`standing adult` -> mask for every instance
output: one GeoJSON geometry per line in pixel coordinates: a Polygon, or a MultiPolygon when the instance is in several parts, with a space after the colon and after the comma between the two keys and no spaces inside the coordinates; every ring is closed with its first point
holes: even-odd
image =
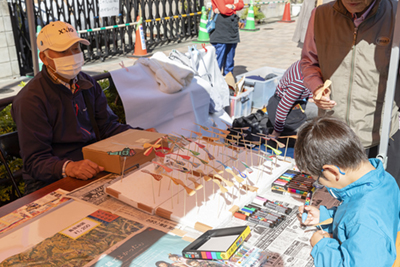
{"type": "MultiPolygon", "coordinates": [[[[364,146],[369,157],[375,157],[380,139],[381,122],[384,115],[383,110],[396,11],[396,2],[392,0],[365,0],[361,1],[345,0],[339,0],[319,6],[312,12],[302,52],[301,68],[304,76],[304,83],[315,95],[321,88],[325,80],[330,79],[333,83],[320,100],[314,100],[321,114],[329,114],[342,119],[355,131],[364,146]]],[[[393,105],[392,112],[387,171],[400,183],[400,146],[398,102],[398,101],[386,104],[393,105]]]]}
{"type": "Polygon", "coordinates": [[[230,72],[233,72],[234,64],[234,59],[237,43],[240,42],[239,32],[239,28],[238,24],[239,20],[238,16],[236,15],[236,11],[241,10],[244,5],[243,0],[212,0],[212,7],[215,14],[218,14],[215,25],[215,29],[211,32],[210,37],[210,43],[215,47],[218,64],[220,69],[223,70],[223,74],[224,76],[230,72]]]}

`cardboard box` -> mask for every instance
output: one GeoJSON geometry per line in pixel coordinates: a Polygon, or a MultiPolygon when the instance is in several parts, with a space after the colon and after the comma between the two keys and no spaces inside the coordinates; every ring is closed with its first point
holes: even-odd
{"type": "MultiPolygon", "coordinates": [[[[106,171],[118,174],[122,174],[125,154],[123,150],[127,148],[133,149],[135,153],[133,156],[126,156],[125,169],[125,173],[138,164],[140,165],[151,160],[155,157],[154,149],[148,157],[143,154],[148,148],[144,149],[143,146],[146,143],[154,144],[157,140],[166,134],[131,129],[124,132],[84,147],[82,149],[84,159],[88,159],[105,168],[106,171]],[[107,152],[114,152],[112,156],[107,152]],[[114,153],[120,151],[122,153],[114,153]]],[[[161,145],[163,146],[167,146],[166,141],[162,140],[161,145]]]]}

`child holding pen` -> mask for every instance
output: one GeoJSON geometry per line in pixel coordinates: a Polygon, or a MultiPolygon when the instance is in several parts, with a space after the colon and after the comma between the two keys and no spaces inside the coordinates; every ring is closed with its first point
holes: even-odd
{"type": "Polygon", "coordinates": [[[312,226],[333,217],[333,224],[324,226],[311,237],[310,242],[313,248],[311,253],[316,267],[323,266],[391,266],[396,258],[396,237],[399,230],[399,223],[400,201],[399,188],[394,178],[384,170],[382,162],[376,158],[368,160],[363,147],[358,138],[348,125],[340,120],[332,117],[319,117],[301,127],[295,146],[295,160],[299,169],[309,174],[327,188],[331,195],[341,201],[340,205],[331,209],[321,206],[317,208],[309,205],[298,208],[300,213],[307,212],[308,216],[303,224],[312,226]]]}

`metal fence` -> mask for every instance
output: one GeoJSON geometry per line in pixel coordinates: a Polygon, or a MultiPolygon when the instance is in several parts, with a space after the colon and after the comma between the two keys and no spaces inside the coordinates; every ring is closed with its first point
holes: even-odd
{"type": "MultiPolygon", "coordinates": [[[[204,4],[204,0],[119,0],[119,16],[102,18],[98,16],[99,12],[98,0],[35,0],[34,5],[36,26],[46,26],[49,22],[60,20],[70,23],[79,31],[87,30],[120,24],[126,24],[137,21],[139,6],[142,11],[143,23],[143,29],[146,40],[146,45],[149,50],[167,43],[179,41],[183,39],[197,36],[201,12],[201,8],[204,4]]],[[[112,56],[133,53],[135,44],[135,37],[136,26],[117,27],[98,31],[86,31],[80,36],[89,40],[91,45],[87,47],[82,47],[86,61],[101,59],[103,61],[112,56]]],[[[8,2],[21,75],[33,73],[32,52],[37,53],[36,51],[31,51],[25,0],[8,0],[8,2]]]]}

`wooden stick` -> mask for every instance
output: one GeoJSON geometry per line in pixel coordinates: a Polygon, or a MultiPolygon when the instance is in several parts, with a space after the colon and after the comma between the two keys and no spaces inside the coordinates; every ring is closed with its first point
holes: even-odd
{"type": "MultiPolygon", "coordinates": [[[[184,196],[184,218],[186,215],[186,193],[184,196]]],[[[196,194],[196,196],[197,196],[197,195],[196,194]]]]}
{"type": "Polygon", "coordinates": [[[122,172],[120,180],[122,184],[122,180],[124,175],[125,167],[126,157],[124,157],[124,160],[122,168],[122,172]]]}
{"type": "Polygon", "coordinates": [[[171,188],[171,209],[173,209],[173,188],[171,188]]]}
{"type": "Polygon", "coordinates": [[[221,129],[216,127],[210,126],[210,128],[215,129],[219,131],[228,135],[228,134],[231,132],[227,130],[223,130],[221,129]]]}
{"type": "Polygon", "coordinates": [[[288,147],[289,138],[288,136],[286,143],[285,151],[284,156],[284,162],[286,160],[286,156],[288,147]]]}
{"type": "Polygon", "coordinates": [[[153,200],[154,204],[156,203],[155,200],[154,186],[154,182],[152,177],[150,177],[152,185],[153,200]]]}

